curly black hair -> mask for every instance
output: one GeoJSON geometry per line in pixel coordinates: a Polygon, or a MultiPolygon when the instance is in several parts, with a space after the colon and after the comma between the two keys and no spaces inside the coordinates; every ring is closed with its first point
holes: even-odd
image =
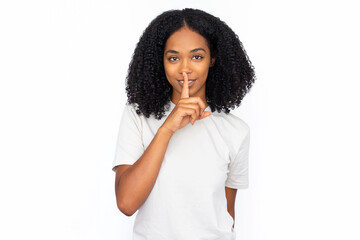
{"type": "Polygon", "coordinates": [[[172,85],[166,80],[163,58],[164,50],[167,39],[176,31],[185,26],[198,33],[206,39],[210,50],[211,57],[217,57],[214,66],[210,67],[206,83],[206,99],[212,111],[223,111],[227,114],[232,109],[239,106],[243,98],[252,86],[255,80],[255,74],[254,69],[238,36],[233,32],[229,26],[218,18],[211,15],[201,10],[188,8],[181,10],[172,10],[164,12],[155,18],[144,31],[137,45],[130,63],[126,80],[127,103],[135,103],[136,107],[136,111],[138,115],[142,114],[148,118],[152,113],[156,119],[161,119],[169,108],[172,94],[172,85]]]}

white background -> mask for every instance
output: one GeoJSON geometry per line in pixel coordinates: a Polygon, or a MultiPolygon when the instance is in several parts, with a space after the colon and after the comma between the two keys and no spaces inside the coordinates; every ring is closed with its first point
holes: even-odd
{"type": "Polygon", "coordinates": [[[0,239],[130,239],[134,218],[123,215],[117,210],[114,191],[114,174],[111,169],[120,117],[126,100],[125,87],[126,72],[135,46],[142,32],[152,19],[165,10],[189,7],[202,9],[224,20],[239,36],[255,68],[258,79],[240,107],[232,112],[247,122],[251,127],[250,172],[250,189],[238,190],[235,227],[237,238],[247,240],[360,239],[360,204],[359,103],[359,55],[359,10],[354,1],[278,1],[255,0],[249,1],[141,1],[38,1],[13,1],[0,2],[0,190],[0,239]]]}

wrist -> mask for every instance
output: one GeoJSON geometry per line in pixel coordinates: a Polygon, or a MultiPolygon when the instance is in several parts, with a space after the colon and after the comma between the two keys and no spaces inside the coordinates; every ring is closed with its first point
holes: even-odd
{"type": "Polygon", "coordinates": [[[166,127],[162,126],[158,129],[157,133],[164,134],[165,134],[171,137],[174,133],[173,131],[166,127]]]}

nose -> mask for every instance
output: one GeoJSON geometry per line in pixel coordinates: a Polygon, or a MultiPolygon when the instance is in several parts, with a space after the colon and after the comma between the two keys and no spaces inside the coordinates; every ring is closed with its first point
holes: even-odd
{"type": "Polygon", "coordinates": [[[181,64],[179,70],[179,74],[183,75],[181,74],[184,72],[188,74],[190,74],[192,72],[191,67],[191,65],[188,59],[183,59],[181,62],[181,64]]]}

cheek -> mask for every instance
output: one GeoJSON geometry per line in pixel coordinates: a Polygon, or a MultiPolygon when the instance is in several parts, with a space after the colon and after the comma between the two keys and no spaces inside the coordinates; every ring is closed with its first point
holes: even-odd
{"type": "Polygon", "coordinates": [[[196,69],[196,71],[198,74],[203,76],[208,74],[209,66],[209,64],[199,64],[199,66],[198,64],[194,70],[196,69]]]}
{"type": "Polygon", "coordinates": [[[173,66],[170,64],[168,64],[164,63],[164,68],[166,77],[169,82],[170,82],[170,79],[174,77],[176,71],[174,67],[175,66],[173,66]]]}
{"type": "Polygon", "coordinates": [[[176,76],[178,71],[176,67],[174,66],[176,65],[172,65],[168,64],[170,65],[165,66],[167,65],[164,66],[165,70],[165,75],[166,73],[167,77],[172,77],[176,76]]]}

